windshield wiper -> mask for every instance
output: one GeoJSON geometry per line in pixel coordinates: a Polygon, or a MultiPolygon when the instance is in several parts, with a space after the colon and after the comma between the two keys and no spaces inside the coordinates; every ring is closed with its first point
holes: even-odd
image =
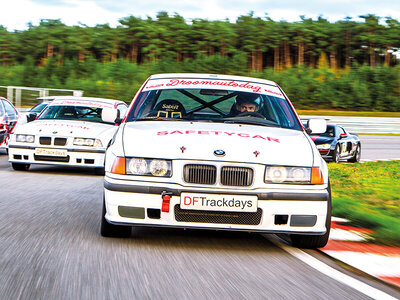
{"type": "Polygon", "coordinates": [[[147,117],[132,119],[132,121],[187,121],[190,119],[178,118],[168,118],[156,116],[149,116],[151,117],[147,117]]]}
{"type": "Polygon", "coordinates": [[[281,127],[280,125],[272,121],[266,120],[261,121],[261,122],[256,120],[252,121],[253,120],[234,119],[230,119],[228,120],[224,120],[224,123],[237,124],[244,124],[255,125],[273,127],[281,127]]]}

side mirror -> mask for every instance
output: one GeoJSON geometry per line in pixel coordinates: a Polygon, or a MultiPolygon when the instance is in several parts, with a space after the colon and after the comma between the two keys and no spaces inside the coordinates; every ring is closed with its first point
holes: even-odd
{"type": "Polygon", "coordinates": [[[339,135],[339,139],[346,138],[347,136],[347,134],[343,133],[339,135]]]}
{"type": "Polygon", "coordinates": [[[320,134],[326,132],[327,128],[327,124],[325,119],[320,118],[317,118],[313,119],[309,119],[307,123],[307,129],[306,127],[307,134],[309,130],[311,131],[310,133],[316,134],[320,134]]]}
{"type": "Polygon", "coordinates": [[[101,117],[104,122],[111,123],[115,123],[118,121],[119,117],[119,112],[117,109],[109,108],[103,108],[102,110],[101,117]]]}
{"type": "Polygon", "coordinates": [[[35,120],[37,116],[37,113],[29,113],[27,116],[27,122],[30,122],[35,120]]]}

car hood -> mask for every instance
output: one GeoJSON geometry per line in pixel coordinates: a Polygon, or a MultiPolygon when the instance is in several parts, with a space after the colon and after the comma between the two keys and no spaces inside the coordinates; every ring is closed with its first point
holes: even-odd
{"type": "Polygon", "coordinates": [[[314,135],[310,137],[314,142],[317,145],[326,144],[330,144],[334,141],[334,137],[328,137],[316,135],[314,135]]]}
{"type": "Polygon", "coordinates": [[[173,122],[165,121],[138,121],[124,124],[123,140],[125,156],[132,157],[178,159],[199,160],[213,160],[250,163],[302,166],[311,166],[313,162],[313,151],[309,140],[302,131],[271,127],[237,124],[192,122],[177,121],[173,122]],[[219,156],[215,155],[215,150],[222,150],[225,154],[219,156]]]}
{"type": "Polygon", "coordinates": [[[101,135],[106,131],[115,127],[109,124],[96,123],[92,122],[77,121],[57,120],[36,120],[29,123],[24,124],[18,127],[16,133],[39,135],[52,136],[54,135],[68,137],[97,137],[101,135]]]}

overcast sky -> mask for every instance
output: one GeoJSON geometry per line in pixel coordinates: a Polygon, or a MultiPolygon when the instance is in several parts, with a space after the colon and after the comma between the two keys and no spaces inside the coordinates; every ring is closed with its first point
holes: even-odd
{"type": "Polygon", "coordinates": [[[400,1],[395,0],[269,0],[140,0],[15,0],[0,0],[0,23],[10,31],[26,29],[29,22],[37,26],[41,19],[59,19],[66,25],[76,25],[80,23],[90,26],[107,23],[111,26],[117,26],[120,18],[132,15],[143,19],[149,16],[155,18],[158,11],[166,11],[171,15],[177,13],[189,21],[193,18],[198,18],[212,20],[223,20],[227,18],[234,23],[238,16],[246,15],[253,11],[255,16],[263,18],[266,14],[275,21],[285,20],[290,22],[299,21],[301,15],[315,19],[321,16],[332,22],[343,19],[347,16],[351,17],[356,21],[360,21],[358,16],[370,13],[382,17],[391,17],[400,21],[400,1]]]}

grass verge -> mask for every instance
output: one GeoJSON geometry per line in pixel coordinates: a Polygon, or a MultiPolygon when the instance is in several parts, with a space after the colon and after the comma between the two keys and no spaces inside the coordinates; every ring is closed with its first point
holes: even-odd
{"type": "Polygon", "coordinates": [[[374,231],[372,235],[376,243],[395,246],[400,246],[400,168],[400,161],[380,161],[376,162],[372,162],[352,164],[340,164],[328,163],[332,190],[332,207],[334,216],[345,218],[350,220],[350,224],[359,227],[370,229],[374,231]]]}
{"type": "Polygon", "coordinates": [[[383,112],[361,111],[350,111],[328,110],[308,110],[296,109],[297,113],[300,115],[305,115],[326,116],[342,116],[363,117],[392,117],[399,118],[400,116],[400,112],[383,112]]]}

